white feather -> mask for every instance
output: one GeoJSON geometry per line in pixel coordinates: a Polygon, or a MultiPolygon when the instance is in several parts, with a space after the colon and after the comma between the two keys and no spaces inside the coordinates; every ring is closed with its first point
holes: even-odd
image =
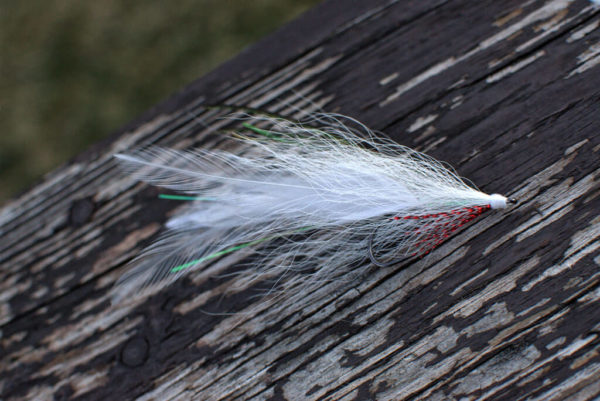
{"type": "Polygon", "coordinates": [[[193,202],[188,208],[167,223],[167,233],[135,260],[132,269],[119,280],[116,295],[118,299],[153,284],[170,282],[191,269],[201,268],[222,254],[250,244],[262,255],[244,270],[260,279],[261,275],[280,278],[290,271],[313,272],[305,277],[306,284],[334,278],[337,270],[366,260],[371,246],[379,259],[391,260],[427,253],[452,231],[443,224],[461,225],[468,214],[465,208],[476,207],[504,208],[507,199],[500,195],[488,195],[468,185],[455,173],[430,157],[385,139],[375,137],[371,131],[356,121],[339,115],[319,114],[313,116],[309,126],[271,117],[259,117],[257,124],[268,124],[268,134],[252,127],[254,138],[241,139],[250,147],[241,155],[215,150],[178,151],[169,149],[151,148],[116,156],[123,168],[137,179],[162,187],[215,200],[193,202]]]}

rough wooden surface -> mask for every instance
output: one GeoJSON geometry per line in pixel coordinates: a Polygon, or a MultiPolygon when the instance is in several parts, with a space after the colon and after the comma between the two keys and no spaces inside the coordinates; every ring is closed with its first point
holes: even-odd
{"type": "MultiPolygon", "coordinates": [[[[586,400],[600,396],[600,182],[600,11],[585,0],[427,1],[328,1],[198,81],[107,140],[47,176],[44,181],[3,208],[0,215],[0,399],[183,400],[281,399],[358,400],[380,399],[459,400],[473,399],[586,400]],[[215,129],[225,124],[208,104],[244,105],[290,114],[282,104],[291,99],[291,89],[327,109],[350,115],[404,143],[449,162],[486,192],[506,193],[519,199],[517,207],[483,217],[424,259],[406,266],[372,270],[362,279],[332,283],[296,304],[281,303],[264,310],[250,289],[242,290],[230,279],[194,274],[142,302],[111,307],[107,293],[130,259],[157,236],[163,222],[181,204],[156,199],[157,189],[132,182],[115,168],[111,155],[117,151],[151,143],[180,147],[220,147],[222,138],[215,129]],[[244,312],[233,315],[219,313],[233,310],[244,312]]],[[[215,272],[236,266],[235,257],[223,259],[210,268],[215,272]]]]}

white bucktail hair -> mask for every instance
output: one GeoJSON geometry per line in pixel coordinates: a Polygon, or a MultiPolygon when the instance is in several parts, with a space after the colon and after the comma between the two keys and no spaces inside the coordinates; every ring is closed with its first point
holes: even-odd
{"type": "Polygon", "coordinates": [[[118,301],[146,288],[169,283],[192,269],[201,269],[221,256],[247,248],[254,248],[256,253],[241,270],[258,281],[268,278],[276,282],[292,272],[309,273],[301,275],[304,289],[339,276],[338,270],[369,261],[376,265],[385,266],[406,258],[427,254],[457,229],[487,210],[505,208],[508,200],[499,194],[488,195],[467,184],[450,168],[426,155],[379,136],[357,121],[341,115],[317,113],[302,123],[265,115],[253,116],[252,124],[243,123],[245,135],[236,136],[245,146],[244,152],[236,154],[221,150],[198,149],[185,151],[153,147],[116,155],[121,167],[136,179],[190,196],[192,200],[186,208],[167,222],[165,233],[131,262],[132,266],[118,281],[113,298],[118,301]]]}

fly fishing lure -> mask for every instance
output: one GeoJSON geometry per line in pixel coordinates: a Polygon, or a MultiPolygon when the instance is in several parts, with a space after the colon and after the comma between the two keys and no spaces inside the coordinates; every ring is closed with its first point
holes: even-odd
{"type": "Polygon", "coordinates": [[[244,123],[246,135],[235,135],[241,146],[236,154],[220,150],[203,150],[184,151],[153,147],[116,156],[122,167],[136,179],[185,194],[162,196],[167,198],[191,200],[186,208],[168,221],[166,233],[132,262],[133,266],[118,282],[114,299],[118,300],[151,286],[169,283],[192,269],[202,268],[219,257],[246,248],[252,248],[256,254],[243,270],[260,280],[266,276],[278,280],[292,272],[304,273],[304,283],[315,283],[332,278],[337,270],[368,261],[377,266],[389,266],[408,258],[426,255],[462,226],[489,210],[505,208],[510,200],[499,194],[488,195],[468,185],[450,168],[426,155],[376,135],[356,120],[336,114],[313,114],[308,122],[299,123],[280,118],[257,116],[252,124],[244,123]]]}

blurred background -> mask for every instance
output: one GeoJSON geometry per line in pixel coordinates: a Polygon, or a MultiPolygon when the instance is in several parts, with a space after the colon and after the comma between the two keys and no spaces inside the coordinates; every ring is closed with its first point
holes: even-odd
{"type": "Polygon", "coordinates": [[[0,204],[30,186],[44,174],[137,116],[142,112],[233,56],[241,50],[318,3],[319,0],[180,0],[174,2],[151,0],[112,0],[92,1],[70,0],[0,0],[0,204]]]}

